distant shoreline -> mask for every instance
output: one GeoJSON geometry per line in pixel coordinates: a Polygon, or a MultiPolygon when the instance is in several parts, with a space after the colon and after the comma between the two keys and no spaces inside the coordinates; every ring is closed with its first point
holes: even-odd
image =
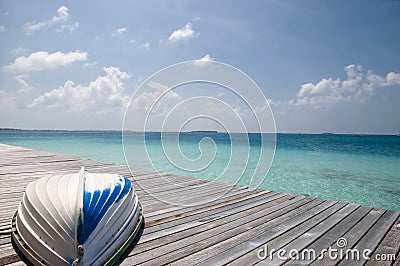
{"type": "Polygon", "coordinates": [[[189,131],[189,133],[220,133],[220,132],[212,130],[191,130],[193,131],[189,131]]]}
{"type": "MultiPolygon", "coordinates": [[[[110,129],[32,129],[10,128],[0,128],[0,132],[3,131],[8,132],[13,131],[24,132],[22,131],[35,132],[121,132],[122,134],[122,130],[110,129]]],[[[277,132],[276,134],[282,134],[301,135],[319,135],[332,136],[339,135],[368,136],[398,136],[398,133],[386,134],[388,133],[345,133],[323,132],[277,132]]],[[[226,134],[226,132],[222,132],[211,130],[195,130],[191,131],[185,131],[179,133],[201,133],[226,134]]],[[[260,132],[233,132],[230,134],[260,134],[260,132]]],[[[143,133],[143,131],[138,131],[128,130],[125,132],[143,133]]],[[[147,131],[144,133],[162,133],[157,131],[147,131]]],[[[261,133],[264,134],[274,134],[270,132],[261,133]]],[[[162,132],[164,133],[177,133],[179,132],[174,132],[162,132]]]]}

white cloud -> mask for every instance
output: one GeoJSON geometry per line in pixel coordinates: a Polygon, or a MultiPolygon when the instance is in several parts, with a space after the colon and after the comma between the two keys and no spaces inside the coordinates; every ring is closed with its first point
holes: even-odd
{"type": "Polygon", "coordinates": [[[29,78],[30,76],[26,74],[20,74],[22,75],[17,75],[15,78],[18,83],[19,83],[20,87],[18,91],[20,93],[25,93],[32,89],[32,86],[27,83],[25,79],[29,78]]]}
{"type": "Polygon", "coordinates": [[[23,55],[25,55],[27,51],[27,49],[19,47],[20,48],[17,48],[13,49],[12,53],[18,55],[18,56],[23,55]]]}
{"type": "Polygon", "coordinates": [[[143,44],[138,47],[139,48],[149,49],[150,48],[150,44],[151,43],[147,42],[143,44]]]}
{"type": "Polygon", "coordinates": [[[114,31],[114,34],[117,35],[121,34],[125,32],[127,32],[127,28],[125,27],[121,27],[123,28],[119,28],[114,31]]]}
{"type": "Polygon", "coordinates": [[[196,60],[194,61],[201,62],[209,62],[214,61],[214,58],[213,58],[208,54],[203,57],[196,60]]]}
{"type": "Polygon", "coordinates": [[[128,28],[126,27],[122,27],[117,29],[112,32],[112,36],[120,38],[120,39],[126,43],[133,45],[134,45],[135,48],[140,49],[150,49],[151,43],[144,40],[139,38],[140,39],[133,38],[132,34],[129,34],[128,32],[128,28]]]}
{"type": "Polygon", "coordinates": [[[49,54],[48,52],[42,51],[32,53],[28,56],[21,56],[15,59],[14,63],[2,67],[2,69],[8,71],[25,72],[36,71],[53,70],[58,68],[64,66],[68,65],[74,62],[86,61],[88,57],[88,53],[76,51],[77,52],[66,52],[68,53],[57,52],[49,54]]]}
{"type": "Polygon", "coordinates": [[[129,100],[129,96],[124,95],[124,80],[128,79],[129,75],[125,72],[121,71],[118,67],[106,67],[102,69],[106,72],[106,75],[97,77],[97,79],[91,82],[86,86],[73,83],[75,82],[69,80],[62,86],[44,94],[36,98],[28,107],[31,108],[38,106],[58,107],[62,107],[69,111],[76,111],[93,110],[99,112],[108,112],[114,109],[122,110],[126,105],[129,100]]]}
{"type": "Polygon", "coordinates": [[[197,37],[201,34],[199,32],[195,32],[192,28],[192,24],[189,22],[182,28],[178,30],[176,30],[169,36],[168,41],[171,42],[176,42],[182,40],[190,39],[191,38],[197,37]]]}
{"type": "Polygon", "coordinates": [[[365,72],[362,66],[353,64],[344,67],[347,76],[345,80],[326,78],[321,79],[318,83],[307,83],[302,85],[298,93],[296,98],[290,101],[291,104],[298,105],[310,104],[316,108],[327,108],[341,101],[363,100],[367,96],[373,95],[376,89],[389,86],[400,85],[400,73],[391,72],[384,76],[377,75],[373,71],[369,70],[365,72]]]}
{"type": "Polygon", "coordinates": [[[120,28],[119,28],[113,31],[112,31],[111,35],[115,37],[123,35],[123,34],[128,32],[128,28],[126,27],[122,27],[120,28]]]}
{"type": "Polygon", "coordinates": [[[175,92],[169,88],[169,87],[158,82],[149,81],[148,84],[149,87],[155,89],[157,95],[162,95],[160,94],[166,93],[166,96],[170,98],[175,98],[180,99],[181,97],[175,92]]]}
{"type": "Polygon", "coordinates": [[[134,111],[138,111],[142,114],[147,111],[152,107],[158,109],[153,105],[158,101],[160,96],[162,96],[165,92],[165,97],[162,97],[164,100],[159,102],[158,106],[165,104],[164,101],[170,99],[181,99],[181,97],[167,86],[157,82],[149,81],[147,84],[147,89],[143,92],[139,94],[135,94],[130,103],[130,110],[134,111]]]}
{"type": "Polygon", "coordinates": [[[79,22],[76,22],[72,24],[67,24],[61,25],[57,31],[59,32],[66,31],[72,32],[79,27],[79,22]]]}
{"type": "Polygon", "coordinates": [[[214,60],[215,59],[211,57],[211,56],[207,54],[208,55],[206,55],[201,58],[194,60],[194,64],[198,66],[202,66],[201,67],[206,65],[210,62],[213,62],[214,60]]]}
{"type": "MultiPolygon", "coordinates": [[[[6,113],[10,114],[12,116],[17,114],[14,113],[18,110],[25,110],[26,106],[32,99],[32,95],[35,91],[33,86],[32,86],[26,81],[30,76],[27,74],[22,74],[15,76],[15,79],[18,84],[18,86],[14,88],[9,88],[8,92],[0,90],[0,111],[6,113]]],[[[7,120],[7,118],[3,117],[4,120],[7,120]]]]}
{"type": "Polygon", "coordinates": [[[95,61],[93,62],[88,62],[84,63],[84,66],[87,67],[92,67],[97,65],[97,62],[95,61]]]}
{"type": "Polygon", "coordinates": [[[57,15],[52,18],[51,21],[54,23],[56,23],[64,21],[68,21],[70,17],[69,10],[66,6],[61,6],[57,11],[57,15]]]}
{"type": "Polygon", "coordinates": [[[79,26],[79,23],[77,22],[71,24],[67,24],[70,19],[69,9],[65,6],[61,6],[57,11],[57,14],[50,19],[44,20],[39,22],[35,21],[29,22],[24,25],[25,31],[28,35],[32,34],[36,31],[43,28],[48,28],[58,24],[59,26],[58,30],[56,31],[62,31],[67,30],[72,32],[73,31],[79,26]]]}
{"type": "Polygon", "coordinates": [[[304,97],[309,95],[316,96],[323,96],[330,95],[333,91],[337,91],[339,88],[340,84],[340,80],[333,80],[330,78],[326,79],[323,79],[319,82],[316,84],[311,83],[303,84],[298,94],[298,97],[304,97]]]}
{"type": "Polygon", "coordinates": [[[303,84],[298,92],[296,104],[311,104],[317,107],[328,105],[328,104],[337,102],[341,99],[340,90],[340,80],[334,80],[330,78],[326,79],[323,79],[316,84],[311,83],[303,84]]]}
{"type": "MultiPolygon", "coordinates": [[[[281,104],[281,103],[280,101],[276,101],[270,98],[267,98],[268,104],[271,106],[277,106],[281,104]]],[[[261,109],[266,108],[266,105],[263,106],[257,108],[261,109]]]]}
{"type": "Polygon", "coordinates": [[[397,73],[391,72],[386,75],[386,82],[385,86],[389,86],[400,85],[400,73],[397,73]]]}
{"type": "Polygon", "coordinates": [[[5,30],[6,28],[4,26],[0,26],[0,32],[6,31],[5,30]]]}

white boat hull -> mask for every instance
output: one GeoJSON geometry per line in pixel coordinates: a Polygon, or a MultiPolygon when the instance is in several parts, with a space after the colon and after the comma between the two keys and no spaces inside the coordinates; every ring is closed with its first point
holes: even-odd
{"type": "Polygon", "coordinates": [[[118,175],[104,174],[93,174],[86,172],[82,169],[79,173],[68,175],[57,175],[42,178],[29,184],[12,222],[12,235],[13,241],[20,252],[32,263],[36,265],[96,265],[113,264],[133,240],[140,228],[143,220],[142,209],[134,189],[129,179],[118,175]]]}

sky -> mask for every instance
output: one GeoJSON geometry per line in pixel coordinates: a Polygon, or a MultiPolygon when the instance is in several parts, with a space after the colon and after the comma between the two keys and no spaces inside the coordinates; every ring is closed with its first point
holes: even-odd
{"type": "MultiPolygon", "coordinates": [[[[400,129],[400,1],[389,0],[371,1],[287,1],[283,0],[269,1],[43,1],[0,1],[0,127],[32,129],[92,129],[121,130],[123,123],[124,113],[131,97],[142,83],[159,70],[184,61],[194,60],[222,62],[242,71],[258,84],[272,110],[278,132],[398,134],[400,129]]],[[[175,93],[171,100],[184,100],[194,95],[222,96],[221,91],[212,91],[213,86],[192,86],[175,93]]],[[[227,98],[223,100],[234,107],[237,100],[227,98]]],[[[160,83],[156,90],[161,93],[165,88],[160,83]]]]}

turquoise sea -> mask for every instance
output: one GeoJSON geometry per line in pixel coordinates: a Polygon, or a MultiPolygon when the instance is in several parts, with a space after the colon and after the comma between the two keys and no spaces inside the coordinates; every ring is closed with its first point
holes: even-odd
{"type": "MultiPolygon", "coordinates": [[[[319,134],[277,134],[275,156],[270,170],[259,187],[263,189],[305,195],[313,197],[343,201],[382,208],[400,210],[400,136],[319,134]]],[[[229,176],[222,181],[246,186],[254,174],[260,174],[255,171],[261,149],[260,134],[232,134],[204,132],[179,133],[179,149],[174,149],[176,134],[170,133],[171,137],[166,133],[162,139],[160,133],[146,133],[146,148],[154,166],[143,163],[140,152],[136,156],[134,151],[140,149],[142,133],[129,132],[125,137],[125,149],[129,155],[129,166],[139,168],[150,168],[164,172],[211,180],[216,180],[221,175],[229,176]],[[233,145],[239,153],[248,151],[249,155],[239,159],[232,159],[227,167],[233,145]],[[201,166],[196,172],[184,166],[194,163],[198,158],[201,166]],[[239,173],[241,179],[228,177],[239,173]],[[167,157],[163,152],[163,148],[170,151],[167,157]],[[245,162],[246,169],[241,169],[245,162]],[[232,142],[232,138],[240,140],[232,142]]],[[[26,147],[117,164],[126,164],[123,149],[121,131],[60,131],[0,130],[0,143],[26,147]]],[[[268,162],[261,162],[259,167],[268,167],[268,162]]]]}

